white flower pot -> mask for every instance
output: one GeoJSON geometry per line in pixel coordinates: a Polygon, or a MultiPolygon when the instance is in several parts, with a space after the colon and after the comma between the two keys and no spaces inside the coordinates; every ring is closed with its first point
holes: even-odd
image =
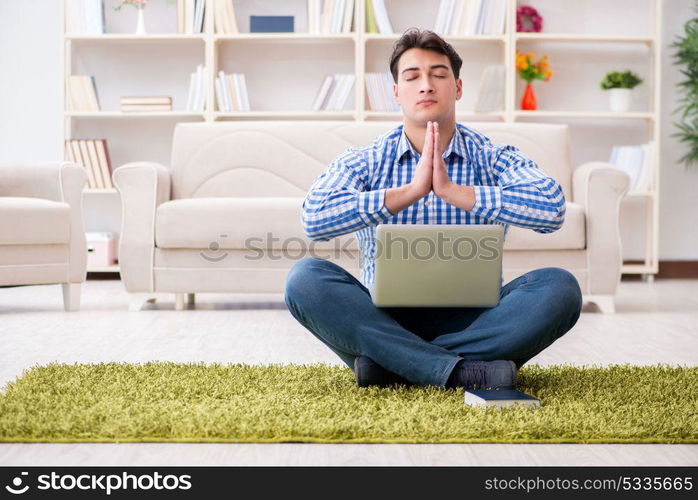
{"type": "Polygon", "coordinates": [[[137,11],[138,15],[137,20],[137,25],[135,33],[137,35],[145,35],[146,33],[145,25],[144,20],[144,8],[138,8],[137,11]]]}
{"type": "Polygon", "coordinates": [[[626,112],[630,109],[630,105],[632,100],[632,89],[621,88],[608,89],[609,94],[609,98],[610,108],[612,112],[626,112]]]}

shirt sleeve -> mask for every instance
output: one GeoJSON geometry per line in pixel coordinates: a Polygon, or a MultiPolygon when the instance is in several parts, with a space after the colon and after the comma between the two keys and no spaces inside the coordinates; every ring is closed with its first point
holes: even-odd
{"type": "Polygon", "coordinates": [[[355,148],[349,148],[329,165],[326,170],[313,183],[303,202],[301,219],[306,235],[313,240],[325,241],[337,236],[353,232],[367,226],[385,222],[394,215],[385,207],[385,197],[386,189],[369,190],[368,179],[369,166],[363,153],[355,148]]]}
{"type": "Polygon", "coordinates": [[[473,186],[475,193],[475,203],[470,211],[476,215],[503,223],[531,229],[540,233],[550,233],[562,227],[566,210],[564,193],[559,183],[544,173],[535,162],[527,157],[514,146],[501,144],[486,146],[485,155],[480,157],[489,163],[486,167],[493,175],[497,185],[483,186],[473,186]]]}

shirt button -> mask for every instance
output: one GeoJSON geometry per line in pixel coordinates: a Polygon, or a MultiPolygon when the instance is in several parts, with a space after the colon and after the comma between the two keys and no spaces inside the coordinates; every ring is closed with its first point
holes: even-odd
{"type": "Polygon", "coordinates": [[[429,201],[425,201],[424,205],[427,206],[429,206],[430,202],[429,201]]]}
{"type": "Polygon", "coordinates": [[[523,209],[526,210],[528,210],[529,207],[527,205],[523,205],[523,209]]]}

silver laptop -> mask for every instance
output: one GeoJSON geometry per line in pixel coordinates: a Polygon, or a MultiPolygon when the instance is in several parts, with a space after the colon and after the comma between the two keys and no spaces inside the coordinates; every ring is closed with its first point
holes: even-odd
{"type": "Polygon", "coordinates": [[[504,229],[502,225],[475,224],[469,225],[455,224],[441,225],[411,224],[379,224],[376,228],[375,282],[369,289],[375,305],[381,307],[489,307],[498,305],[502,281],[502,254],[504,229]]]}

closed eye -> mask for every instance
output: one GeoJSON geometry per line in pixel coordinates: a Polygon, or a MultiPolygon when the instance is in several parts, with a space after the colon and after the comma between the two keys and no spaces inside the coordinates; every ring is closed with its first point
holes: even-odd
{"type": "MultiPolygon", "coordinates": [[[[440,79],[447,78],[444,76],[434,75],[438,78],[442,78],[440,79]]],[[[414,78],[406,79],[406,81],[410,81],[416,79],[416,77],[414,78]]]]}

